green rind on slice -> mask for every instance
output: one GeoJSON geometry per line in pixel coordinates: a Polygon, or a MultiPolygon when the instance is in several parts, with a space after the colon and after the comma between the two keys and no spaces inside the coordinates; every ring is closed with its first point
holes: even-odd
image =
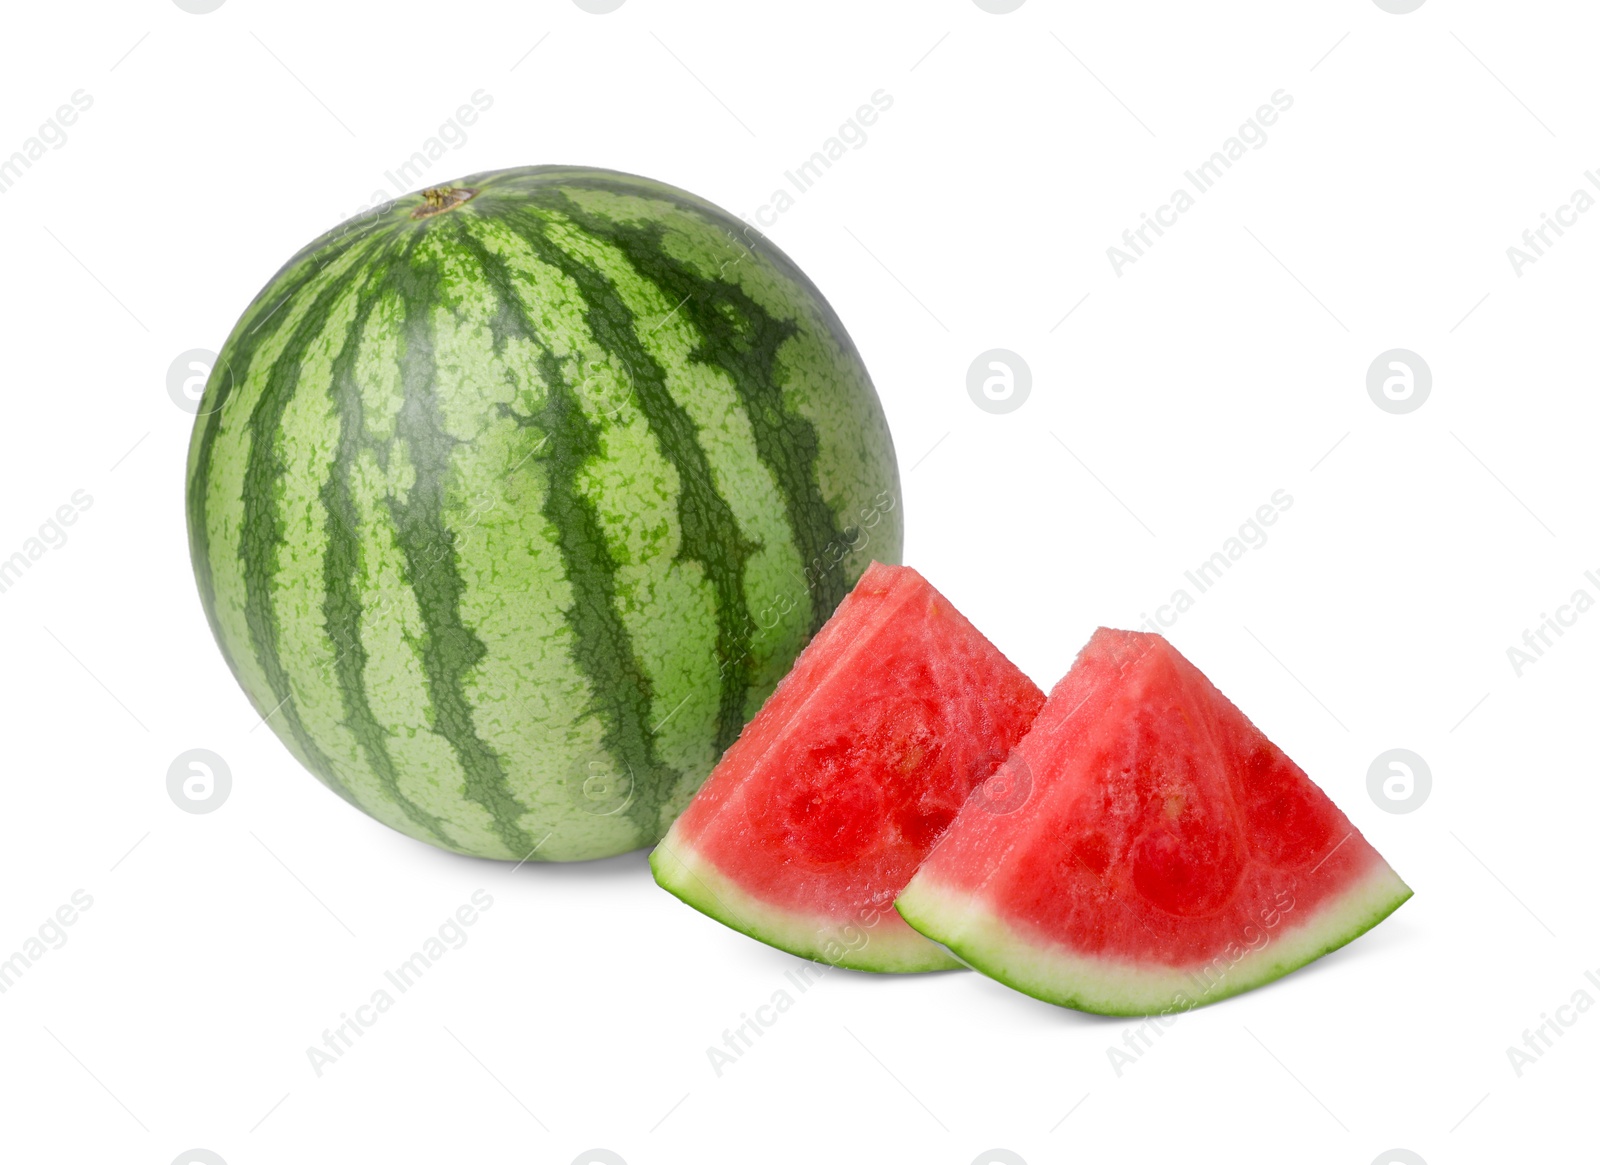
{"type": "Polygon", "coordinates": [[[1021,992],[1050,1003],[1092,1013],[1116,1016],[1135,1016],[1181,1012],[1220,1001],[1272,981],[1343,946],[1381,922],[1412,896],[1412,890],[1381,861],[1371,872],[1297,926],[1270,939],[1266,945],[1232,960],[1224,953],[1210,963],[1188,968],[1154,967],[1081,955],[1031,939],[995,915],[978,896],[942,887],[924,875],[914,879],[895,901],[895,908],[911,927],[947,948],[965,964],[1021,992]]]}
{"type": "Polygon", "coordinates": [[[774,907],[756,900],[701,857],[690,844],[682,840],[674,826],[651,854],[650,862],[657,884],[690,906],[732,929],[800,957],[849,969],[882,973],[902,973],[959,969],[963,963],[903,923],[892,911],[856,927],[833,919],[774,907]]]}

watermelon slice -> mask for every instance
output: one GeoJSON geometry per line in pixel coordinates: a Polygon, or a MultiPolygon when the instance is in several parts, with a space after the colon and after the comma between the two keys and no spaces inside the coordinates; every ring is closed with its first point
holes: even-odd
{"type": "Polygon", "coordinates": [[[1347,943],[1384,919],[1412,892],[1324,793],[1171,645],[1158,635],[1101,629],[1094,635],[997,778],[1027,793],[1004,805],[980,794],[972,799],[895,903],[904,919],[982,972],[1039,999],[1086,1011],[1122,1016],[1174,1012],[1209,1003],[1269,982],[1347,943]]]}
{"type": "Polygon", "coordinates": [[[947,951],[915,932],[892,910],[892,902],[975,788],[986,781],[1025,732],[1044,701],[1044,694],[914,570],[873,563],[722,760],[650,858],[658,883],[694,908],[746,934],[805,958],[870,971],[926,971],[961,966],[947,951]]]}

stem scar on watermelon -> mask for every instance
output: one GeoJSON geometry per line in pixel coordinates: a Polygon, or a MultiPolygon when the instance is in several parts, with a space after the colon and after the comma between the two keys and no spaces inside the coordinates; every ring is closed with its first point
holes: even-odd
{"type": "Polygon", "coordinates": [[[668,892],[734,929],[800,956],[864,971],[926,971],[960,967],[957,960],[905,924],[890,905],[975,788],[985,781],[1026,731],[1045,695],[913,569],[874,563],[812,642],[650,857],[656,879],[668,892]]]}
{"type": "Polygon", "coordinates": [[[895,903],[907,922],[980,971],[1029,995],[1060,1005],[1108,1015],[1170,1014],[1217,1001],[1269,982],[1351,941],[1393,913],[1413,893],[1325,794],[1161,636],[1101,628],[1060,683],[1003,770],[1021,773],[1028,792],[1009,812],[970,801],[895,903]]]}

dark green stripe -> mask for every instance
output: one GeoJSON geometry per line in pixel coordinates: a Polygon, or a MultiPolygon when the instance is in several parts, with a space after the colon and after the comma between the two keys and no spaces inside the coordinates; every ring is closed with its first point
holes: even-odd
{"type": "MultiPolygon", "coordinates": [[[[353,804],[360,804],[337,773],[336,765],[305,728],[292,694],[291,681],[278,654],[278,628],[273,599],[280,552],[286,530],[278,509],[279,483],[289,469],[279,450],[283,414],[299,389],[303,362],[312,344],[322,337],[332,307],[349,289],[338,281],[320,292],[274,364],[248,422],[250,445],[242,489],[243,516],[239,550],[245,587],[244,613],[254,655],[270,687],[276,707],[262,710],[265,718],[281,717],[315,773],[331,788],[353,804]]],[[[353,344],[353,332],[346,330],[345,345],[353,344]]],[[[240,345],[253,354],[254,344],[240,345]]]]}
{"type": "MultiPolygon", "coordinates": [[[[191,560],[209,625],[224,659],[248,697],[250,693],[217,618],[208,519],[211,463],[226,409],[236,391],[246,381],[255,351],[282,324],[282,308],[320,275],[322,268],[378,229],[374,228],[352,233],[324,252],[322,239],[286,263],[262,291],[236,327],[210,376],[197,421],[195,464],[187,482],[186,503],[191,560]]],[[[263,715],[270,709],[258,707],[257,711],[263,715]]]]}
{"type": "MultiPolygon", "coordinates": [[[[634,649],[616,602],[615,565],[608,550],[598,510],[580,489],[579,478],[588,461],[600,453],[600,430],[586,415],[558,356],[548,347],[520,300],[508,291],[504,298],[507,310],[493,322],[497,349],[517,337],[540,348],[539,373],[547,394],[542,410],[526,418],[503,406],[501,413],[545,435],[533,458],[544,464],[548,480],[541,512],[554,528],[573,602],[563,615],[574,636],[573,658],[592,692],[590,710],[601,725],[603,747],[626,768],[630,783],[626,814],[638,825],[642,841],[654,841],[660,830],[659,809],[682,776],[658,757],[652,727],[653,685],[634,649]]],[[[510,290],[515,283],[507,264],[472,236],[468,219],[457,228],[462,248],[479,262],[493,287],[510,290]]],[[[583,804],[577,785],[584,774],[572,773],[567,778],[576,803],[583,804]]]]}
{"type": "Polygon", "coordinates": [[[449,848],[455,844],[443,827],[442,820],[409,800],[401,789],[388,746],[389,734],[372,710],[364,683],[368,655],[361,633],[364,607],[357,577],[361,564],[361,521],[350,483],[360,452],[375,449],[364,433],[364,404],[353,372],[360,353],[359,337],[380,300],[371,284],[376,281],[370,275],[359,302],[349,339],[334,363],[327,397],[338,418],[339,429],[335,457],[319,495],[326,511],[323,610],[324,626],[335,652],[333,668],[344,711],[344,726],[352,733],[390,800],[399,806],[408,819],[449,848]]]}
{"type": "Polygon", "coordinates": [[[414,251],[426,234],[417,230],[406,240],[405,253],[389,272],[404,309],[401,362],[403,399],[396,421],[396,441],[407,445],[416,477],[403,502],[391,495],[387,500],[426,632],[419,649],[431,699],[432,728],[449,742],[465,772],[465,796],[491,814],[496,832],[511,854],[527,859],[537,844],[517,823],[528,810],[515,798],[499,756],[478,736],[464,688],[467,675],[487,654],[487,648],[461,620],[460,601],[466,586],[459,572],[453,532],[444,517],[451,474],[451,455],[458,442],[444,429],[435,393],[435,359],[428,305],[449,303],[449,292],[440,286],[442,275],[431,263],[417,259],[414,251]]]}
{"type": "MultiPolygon", "coordinates": [[[[816,429],[807,419],[786,409],[776,369],[779,346],[800,331],[797,322],[773,316],[735,283],[707,277],[669,254],[663,244],[664,225],[633,226],[614,223],[583,211],[563,195],[559,195],[562,212],[624,253],[636,271],[659,288],[669,304],[681,304],[677,314],[692,323],[700,340],[690,359],[722,369],[732,381],[753,431],[758,456],[777,481],[794,541],[807,571],[811,609],[810,635],[819,631],[851,586],[841,565],[845,548],[855,541],[856,530],[841,530],[821,491],[816,470],[820,444],[816,429]]],[[[686,211],[705,214],[701,207],[678,204],[686,211]]],[[[604,190],[605,184],[590,181],[581,184],[604,190]]],[[[615,184],[616,193],[630,193],[622,184],[615,184]]]]}
{"type": "Polygon", "coordinates": [[[668,391],[665,372],[646,349],[636,330],[640,323],[609,279],[577,256],[570,255],[547,237],[544,220],[535,212],[521,211],[509,216],[530,227],[522,235],[538,257],[561,272],[576,285],[585,305],[585,322],[598,345],[629,371],[634,397],[662,453],[679,477],[677,507],[680,529],[679,559],[698,563],[714,590],[718,630],[719,700],[714,746],[717,756],[733,743],[745,724],[744,704],[750,677],[750,634],[753,626],[743,588],[744,565],[759,547],[743,536],[729,502],[716,490],[709,461],[699,442],[695,421],[668,391]]]}

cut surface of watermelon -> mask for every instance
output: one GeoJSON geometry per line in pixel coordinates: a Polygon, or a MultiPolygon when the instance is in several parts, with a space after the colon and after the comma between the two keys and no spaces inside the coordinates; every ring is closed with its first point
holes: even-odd
{"type": "Polygon", "coordinates": [[[1133,1015],[1189,1010],[1269,982],[1350,941],[1391,914],[1412,892],[1325,794],[1169,643],[1156,634],[1098,630],[994,779],[1020,792],[1011,798],[973,797],[895,903],[909,923],[991,977],[1051,1003],[1104,1014],[1133,1015]]]}
{"type": "Polygon", "coordinates": [[[913,569],[873,563],[742,734],[650,857],[657,882],[689,905],[743,933],[803,957],[867,971],[924,971],[961,966],[947,951],[912,930],[892,908],[892,902],[974,789],[987,779],[1024,734],[1045,695],[913,569]]]}

